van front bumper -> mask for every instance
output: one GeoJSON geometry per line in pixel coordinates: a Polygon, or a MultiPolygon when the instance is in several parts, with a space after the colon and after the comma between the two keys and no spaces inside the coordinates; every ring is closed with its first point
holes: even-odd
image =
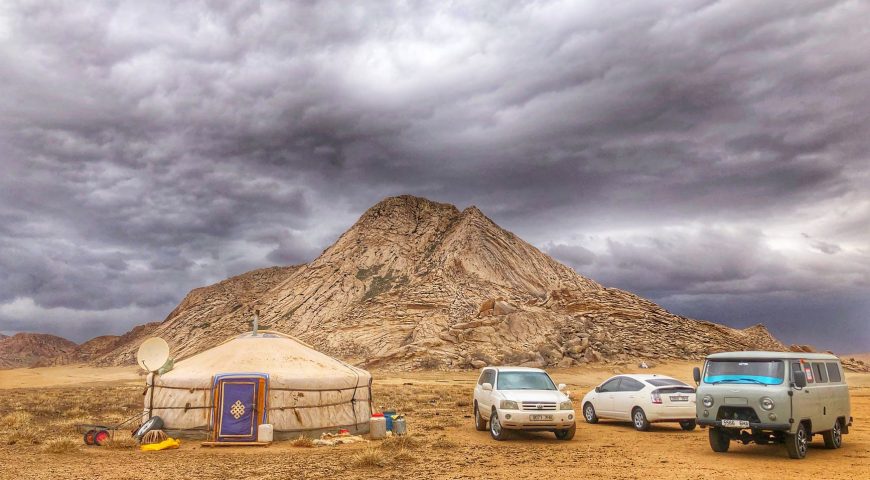
{"type": "MultiPolygon", "coordinates": [[[[791,429],[792,425],[788,423],[774,423],[750,422],[748,428],[752,429],[761,430],[788,431],[791,429]]],[[[722,427],[721,420],[697,419],[697,425],[704,426],[726,428],[735,430],[739,430],[742,428],[732,427],[722,427]]]]}

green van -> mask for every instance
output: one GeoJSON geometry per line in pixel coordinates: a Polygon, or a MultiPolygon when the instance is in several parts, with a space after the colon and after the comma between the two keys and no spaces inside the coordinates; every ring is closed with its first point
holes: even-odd
{"type": "Polygon", "coordinates": [[[841,446],[843,434],[847,433],[852,422],[848,389],[839,359],[833,354],[743,351],[712,354],[706,358],[703,370],[695,367],[693,375],[698,387],[696,393],[697,402],[696,413],[698,426],[709,427],[709,443],[715,452],[727,452],[731,441],[762,444],[785,443],[790,458],[803,459],[814,434],[821,434],[826,448],[835,449],[841,446]]]}

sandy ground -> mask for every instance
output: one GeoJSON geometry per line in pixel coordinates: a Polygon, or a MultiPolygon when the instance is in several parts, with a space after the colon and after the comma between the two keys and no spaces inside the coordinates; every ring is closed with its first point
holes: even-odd
{"type": "MultiPolygon", "coordinates": [[[[657,424],[648,432],[636,432],[629,424],[605,422],[594,425],[579,423],[576,437],[570,442],[559,442],[549,433],[518,434],[508,442],[497,442],[473,428],[469,398],[476,373],[401,373],[375,372],[375,404],[395,406],[407,413],[412,437],[403,447],[379,442],[320,448],[301,448],[282,441],[269,447],[208,449],[195,442],[185,442],[180,450],[146,453],[130,448],[74,447],[64,454],[45,453],[45,446],[19,441],[12,445],[0,444],[0,478],[178,479],[193,478],[536,478],[558,476],[581,478],[665,478],[672,479],[725,478],[866,478],[870,468],[870,374],[848,374],[855,424],[840,450],[824,450],[820,437],[816,437],[806,460],[789,460],[783,446],[733,445],[726,455],[710,451],[706,430],[682,431],[677,425],[657,424]],[[374,466],[365,454],[375,452],[384,464],[374,466]]],[[[141,380],[134,370],[58,368],[0,372],[0,417],[19,409],[30,412],[41,436],[79,439],[70,427],[71,417],[104,416],[120,418],[141,406],[141,380]],[[86,386],[71,386],[82,374],[90,381],[86,386]],[[21,388],[31,378],[39,387],[21,388]],[[9,380],[16,379],[19,388],[10,388],[9,380]]],[[[633,368],[608,366],[551,370],[555,381],[568,384],[576,398],[613,373],[630,373],[633,368]]],[[[692,362],[663,365],[655,371],[690,380],[692,362]]],[[[0,422],[0,436],[15,438],[15,432],[0,422]]]]}

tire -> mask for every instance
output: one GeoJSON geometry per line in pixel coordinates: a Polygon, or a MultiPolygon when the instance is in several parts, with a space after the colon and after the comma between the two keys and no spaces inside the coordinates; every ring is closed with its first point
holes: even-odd
{"type": "Polygon", "coordinates": [[[837,419],[831,430],[821,433],[824,440],[825,447],[829,449],[836,449],[841,447],[842,443],[842,426],[841,421],[837,419]]]}
{"type": "Polygon", "coordinates": [[[94,445],[94,436],[96,432],[96,430],[91,429],[93,430],[89,430],[83,435],[83,440],[86,445],[90,446],[94,445]]]}
{"type": "Polygon", "coordinates": [[[489,430],[492,438],[498,441],[503,441],[508,439],[510,435],[508,430],[502,427],[499,420],[497,411],[493,408],[489,422],[490,425],[489,430]]]}
{"type": "Polygon", "coordinates": [[[644,412],[639,406],[632,411],[632,422],[637,431],[644,431],[649,430],[650,424],[644,412]]]}
{"type": "Polygon", "coordinates": [[[573,439],[575,435],[576,431],[576,423],[569,428],[565,429],[555,430],[554,433],[557,439],[560,440],[567,441],[573,439]]]}
{"type": "Polygon", "coordinates": [[[95,445],[99,446],[103,446],[107,444],[110,438],[110,433],[106,430],[98,430],[94,435],[93,439],[95,445]]]}
{"type": "Polygon", "coordinates": [[[474,409],[475,429],[478,431],[487,431],[487,422],[480,414],[477,403],[475,401],[474,409]]]}
{"type": "Polygon", "coordinates": [[[714,452],[722,453],[727,452],[730,446],[730,439],[726,433],[719,428],[711,427],[709,430],[709,441],[711,448],[714,452]]]}
{"type": "Polygon", "coordinates": [[[591,402],[587,402],[584,406],[583,410],[584,418],[587,423],[594,424],[598,423],[599,419],[591,402]]]}
{"type": "Polygon", "coordinates": [[[694,431],[697,425],[695,420],[687,420],[685,421],[680,421],[679,423],[682,430],[687,431],[694,431]]]}
{"type": "Polygon", "coordinates": [[[810,440],[808,432],[804,423],[799,423],[795,434],[785,434],[785,442],[789,457],[793,459],[801,459],[805,458],[810,440]]]}
{"type": "Polygon", "coordinates": [[[136,440],[140,440],[147,433],[152,430],[158,430],[163,428],[164,424],[163,420],[158,416],[153,416],[147,420],[135,430],[133,436],[136,440]]]}

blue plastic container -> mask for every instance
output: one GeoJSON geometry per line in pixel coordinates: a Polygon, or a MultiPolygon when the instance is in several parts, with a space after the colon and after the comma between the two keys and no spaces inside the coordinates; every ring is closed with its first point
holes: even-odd
{"type": "Polygon", "coordinates": [[[393,428],[393,422],[394,418],[396,415],[396,411],[392,410],[384,410],[383,414],[386,420],[386,430],[391,432],[393,428]]]}

